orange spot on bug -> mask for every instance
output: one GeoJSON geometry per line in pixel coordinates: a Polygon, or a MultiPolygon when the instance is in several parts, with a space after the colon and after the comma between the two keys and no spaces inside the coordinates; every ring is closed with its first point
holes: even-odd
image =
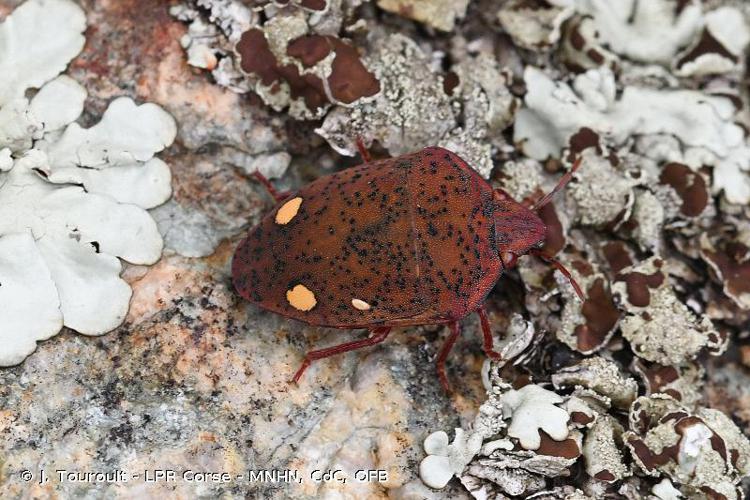
{"type": "Polygon", "coordinates": [[[286,298],[290,305],[296,309],[302,311],[308,311],[314,308],[317,303],[314,293],[303,285],[299,284],[286,292],[286,298]]]}
{"type": "Polygon", "coordinates": [[[290,222],[297,214],[302,203],[303,199],[299,196],[288,201],[281,206],[277,212],[275,219],[276,224],[284,225],[290,222]]]}

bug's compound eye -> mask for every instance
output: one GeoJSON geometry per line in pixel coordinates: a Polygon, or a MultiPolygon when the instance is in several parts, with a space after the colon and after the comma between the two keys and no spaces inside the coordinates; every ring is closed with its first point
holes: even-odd
{"type": "Polygon", "coordinates": [[[500,253],[500,258],[505,268],[513,267],[516,263],[517,259],[517,255],[511,252],[505,251],[500,253]]]}
{"type": "Polygon", "coordinates": [[[495,189],[493,192],[494,199],[497,201],[503,201],[508,199],[508,195],[503,191],[500,189],[495,189]]]}

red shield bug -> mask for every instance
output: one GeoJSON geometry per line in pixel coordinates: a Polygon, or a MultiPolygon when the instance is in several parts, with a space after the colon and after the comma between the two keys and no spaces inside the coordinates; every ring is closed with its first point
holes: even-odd
{"type": "Polygon", "coordinates": [[[486,355],[497,359],[483,302],[505,269],[513,267],[521,255],[535,254],[554,265],[569,278],[579,296],[583,294],[561,263],[538,253],[545,240],[545,225],[535,212],[569,181],[580,163],[580,158],[553,191],[529,207],[514,200],[502,190],[493,188],[457,155],[440,147],[429,147],[412,154],[372,162],[364,148],[359,148],[367,163],[320,178],[294,192],[278,194],[264,177],[258,176],[279,203],[239,244],[232,262],[233,284],[241,296],[265,309],[312,325],[346,329],[369,329],[370,337],[307,353],[293,380],[297,382],[312,361],[384,341],[393,327],[439,324],[449,324],[451,332],[435,360],[441,383],[448,388],[444,365],[449,352],[460,333],[459,319],[475,311],[480,317],[486,355]]]}

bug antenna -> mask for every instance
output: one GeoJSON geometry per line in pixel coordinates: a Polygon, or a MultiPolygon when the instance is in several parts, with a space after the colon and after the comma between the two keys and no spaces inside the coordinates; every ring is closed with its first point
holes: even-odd
{"type": "Polygon", "coordinates": [[[534,204],[531,208],[532,211],[537,211],[550,202],[556,193],[565,187],[569,183],[573,176],[580,166],[582,161],[582,157],[578,156],[570,170],[565,174],[563,176],[555,187],[548,193],[534,204]]]}
{"type": "Polygon", "coordinates": [[[568,280],[573,287],[580,300],[585,302],[585,296],[579,285],[565,266],[556,259],[554,257],[548,256],[537,250],[533,250],[528,253],[536,256],[541,260],[551,265],[561,272],[568,280]]]}

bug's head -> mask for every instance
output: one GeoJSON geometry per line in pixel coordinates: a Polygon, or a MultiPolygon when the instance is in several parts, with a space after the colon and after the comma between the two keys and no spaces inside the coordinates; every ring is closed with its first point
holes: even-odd
{"type": "Polygon", "coordinates": [[[570,170],[561,178],[556,187],[529,207],[516,201],[502,189],[494,189],[495,215],[495,235],[498,252],[503,265],[506,269],[514,266],[520,256],[527,254],[535,255],[559,270],[568,278],[580,299],[584,301],[584,295],[579,286],[564,266],[552,256],[546,255],[541,251],[546,239],[546,227],[538,214],[539,210],[550,202],[555,194],[563,188],[572,178],[581,163],[580,155],[570,170]]]}
{"type": "Polygon", "coordinates": [[[500,189],[496,189],[494,193],[495,209],[494,213],[495,231],[495,239],[500,257],[505,268],[509,268],[514,266],[518,258],[543,245],[545,240],[546,228],[544,223],[536,212],[520,203],[516,202],[512,197],[500,189]]]}

